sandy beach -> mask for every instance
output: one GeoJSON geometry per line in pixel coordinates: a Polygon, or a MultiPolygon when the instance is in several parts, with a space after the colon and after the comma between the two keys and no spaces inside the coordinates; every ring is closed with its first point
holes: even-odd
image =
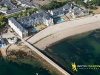
{"type": "Polygon", "coordinates": [[[84,25],[83,25],[76,27],[72,28],[62,31],[59,32],[51,35],[52,36],[49,36],[36,43],[35,46],[36,46],[41,49],[43,50],[48,46],[54,43],[67,37],[71,36],[85,32],[93,30],[100,28],[100,21],[92,23],[84,25]]]}

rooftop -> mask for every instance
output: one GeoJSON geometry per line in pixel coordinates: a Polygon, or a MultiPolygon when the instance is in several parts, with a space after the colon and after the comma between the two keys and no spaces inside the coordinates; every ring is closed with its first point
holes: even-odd
{"type": "Polygon", "coordinates": [[[17,19],[18,22],[22,25],[23,25],[24,28],[27,24],[28,25],[32,26],[34,23],[34,21],[37,21],[38,23],[38,20],[42,21],[42,19],[47,19],[48,21],[51,17],[46,14],[45,12],[40,10],[39,12],[26,17],[21,18],[17,19]]]}
{"type": "Polygon", "coordinates": [[[10,0],[3,0],[0,2],[7,5],[9,9],[13,9],[17,8],[15,5],[10,2],[10,0]]]}
{"type": "Polygon", "coordinates": [[[7,11],[7,14],[11,14],[17,12],[24,10],[26,9],[22,7],[21,7],[19,8],[18,8],[10,10],[7,11]]]}
{"type": "Polygon", "coordinates": [[[27,30],[20,25],[13,17],[9,18],[8,20],[12,21],[17,28],[22,32],[26,32],[27,30]]]}
{"type": "Polygon", "coordinates": [[[58,11],[62,11],[63,9],[68,10],[71,8],[72,4],[70,3],[66,3],[66,4],[59,8],[52,10],[54,12],[58,11]]]}
{"type": "Polygon", "coordinates": [[[33,6],[31,2],[29,1],[31,0],[16,0],[22,3],[23,4],[25,4],[29,6],[33,6]]]}

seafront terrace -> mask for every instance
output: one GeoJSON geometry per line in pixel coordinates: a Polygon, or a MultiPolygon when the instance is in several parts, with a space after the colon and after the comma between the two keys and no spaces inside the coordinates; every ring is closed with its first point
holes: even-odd
{"type": "MultiPolygon", "coordinates": [[[[91,24],[95,22],[96,23],[100,21],[100,14],[97,14],[97,15],[85,17],[80,18],[72,19],[69,21],[58,24],[51,26],[50,26],[47,28],[41,31],[29,39],[27,41],[31,43],[32,44],[38,41],[43,38],[52,34],[54,34],[65,30],[72,29],[73,31],[73,28],[78,27],[84,25],[88,24],[86,25],[91,24]]],[[[90,25],[93,27],[94,26],[95,27],[95,23],[94,25],[90,25]]],[[[91,27],[87,28],[90,30],[91,30],[91,27]]],[[[96,27],[98,28],[95,28],[96,29],[100,28],[100,27],[96,27]]],[[[82,29],[79,29],[79,33],[80,31],[82,29]]],[[[85,28],[84,31],[82,32],[85,32],[85,28]]],[[[66,36],[66,35],[65,34],[65,36],[66,36]]]]}

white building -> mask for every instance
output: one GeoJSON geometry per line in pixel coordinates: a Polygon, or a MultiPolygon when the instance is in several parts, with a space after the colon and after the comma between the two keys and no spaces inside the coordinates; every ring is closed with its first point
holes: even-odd
{"type": "Polygon", "coordinates": [[[70,3],[66,3],[66,4],[59,8],[52,10],[48,10],[48,12],[53,18],[61,16],[68,13],[70,8],[72,8],[72,5],[74,5],[70,3]]]}
{"type": "Polygon", "coordinates": [[[79,8],[81,7],[73,6],[75,7],[71,8],[69,12],[71,13],[72,18],[75,18],[87,15],[89,14],[89,11],[85,9],[79,8]]]}
{"type": "Polygon", "coordinates": [[[14,31],[22,38],[29,36],[28,35],[28,31],[24,28],[12,17],[13,18],[9,18],[8,21],[9,24],[14,31]]]}

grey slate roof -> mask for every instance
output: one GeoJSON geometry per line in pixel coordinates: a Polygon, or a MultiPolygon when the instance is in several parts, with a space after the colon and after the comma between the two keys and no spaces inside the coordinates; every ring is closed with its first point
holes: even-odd
{"type": "Polygon", "coordinates": [[[5,4],[10,8],[8,9],[13,9],[17,8],[15,5],[10,2],[10,0],[2,0],[2,2],[0,2],[5,4]]]}
{"type": "Polygon", "coordinates": [[[80,8],[81,7],[74,6],[73,10],[72,8],[72,14],[73,12],[75,16],[83,16],[89,14],[88,10],[80,8]]]}
{"type": "Polygon", "coordinates": [[[25,10],[25,8],[21,7],[19,8],[18,8],[10,10],[7,11],[7,14],[11,14],[14,13],[25,10]]]}
{"type": "Polygon", "coordinates": [[[43,21],[48,20],[51,18],[51,17],[46,14],[45,12],[41,11],[35,14],[33,14],[29,16],[17,19],[17,20],[23,27],[32,26],[36,24],[43,23],[43,21]]]}
{"type": "Polygon", "coordinates": [[[13,17],[9,18],[8,20],[12,21],[17,28],[22,32],[23,32],[23,33],[27,31],[27,30],[20,25],[13,17]]]}
{"type": "Polygon", "coordinates": [[[33,6],[31,2],[29,1],[31,0],[16,0],[19,1],[23,4],[25,4],[29,6],[33,6]]]}
{"type": "Polygon", "coordinates": [[[52,10],[54,12],[63,11],[63,9],[68,10],[71,8],[71,3],[66,3],[66,4],[59,8],[52,10]]]}

